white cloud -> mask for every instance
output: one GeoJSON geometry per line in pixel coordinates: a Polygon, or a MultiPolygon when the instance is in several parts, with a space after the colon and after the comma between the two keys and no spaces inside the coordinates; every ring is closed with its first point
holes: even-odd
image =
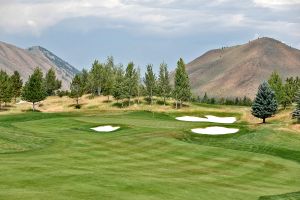
{"type": "Polygon", "coordinates": [[[279,9],[289,8],[289,6],[300,5],[300,1],[298,0],[254,0],[255,4],[259,6],[266,7],[270,8],[279,9]]]}
{"type": "MultiPolygon", "coordinates": [[[[0,30],[7,33],[22,34],[25,32],[35,34],[39,34],[51,27],[65,20],[69,20],[81,18],[94,18],[99,20],[98,26],[104,23],[109,25],[106,27],[114,27],[131,29],[137,32],[142,32],[150,34],[178,35],[183,34],[194,34],[216,30],[214,31],[233,30],[240,28],[255,28],[257,32],[261,30],[275,30],[280,32],[285,31],[293,33],[299,26],[299,22],[295,19],[299,19],[298,13],[296,9],[300,0],[247,0],[243,1],[227,0],[125,0],[62,0],[58,1],[54,0],[41,1],[31,0],[1,0],[0,13],[0,30]],[[281,11],[268,12],[264,10],[257,10],[259,6],[261,9],[268,8],[283,7],[286,9],[293,8],[293,12],[281,11]],[[285,27],[285,30],[278,28],[279,24],[285,27]]],[[[94,22],[91,26],[95,26],[94,22]]]]}

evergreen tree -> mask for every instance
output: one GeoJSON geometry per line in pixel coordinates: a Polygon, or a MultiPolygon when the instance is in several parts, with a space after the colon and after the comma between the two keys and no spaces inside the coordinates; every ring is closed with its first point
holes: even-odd
{"type": "Polygon", "coordinates": [[[135,97],[137,93],[138,81],[138,75],[136,69],[134,67],[134,63],[132,62],[130,62],[127,67],[126,69],[125,76],[125,87],[123,92],[125,97],[128,98],[129,104],[130,107],[131,99],[131,98],[135,97]]]}
{"type": "Polygon", "coordinates": [[[79,101],[80,97],[84,94],[84,83],[82,81],[82,74],[76,74],[71,83],[70,88],[71,92],[70,93],[70,97],[75,99],[76,101],[76,108],[79,108],[79,101]]]}
{"type": "Polygon", "coordinates": [[[208,103],[209,101],[209,99],[207,93],[205,91],[205,94],[202,100],[202,103],[208,103]]]}
{"type": "Polygon", "coordinates": [[[275,94],[273,90],[272,90],[267,82],[265,82],[261,84],[258,89],[258,92],[252,106],[252,115],[258,118],[263,119],[263,123],[265,123],[266,118],[272,117],[276,112],[278,108],[278,104],[277,103],[275,94]]]}
{"type": "Polygon", "coordinates": [[[35,103],[36,103],[45,99],[47,95],[46,89],[43,80],[43,74],[40,68],[36,68],[31,76],[29,76],[29,78],[27,82],[26,82],[22,92],[22,99],[29,102],[32,102],[32,108],[34,112],[35,110],[35,103]]]}
{"type": "Polygon", "coordinates": [[[150,103],[152,106],[153,102],[153,96],[155,95],[156,85],[156,77],[153,71],[153,69],[152,65],[147,65],[147,70],[145,74],[144,83],[146,87],[147,95],[148,96],[150,100],[150,103]]]}
{"type": "Polygon", "coordinates": [[[11,77],[11,89],[12,97],[14,98],[15,104],[16,102],[16,98],[19,97],[20,97],[23,84],[23,82],[18,71],[14,71],[14,73],[11,77]]]}
{"type": "Polygon", "coordinates": [[[164,102],[164,106],[166,103],[166,98],[170,97],[171,89],[169,78],[169,73],[167,68],[167,64],[166,63],[162,63],[160,66],[159,76],[158,81],[158,89],[160,97],[162,97],[164,102]]]}
{"type": "Polygon", "coordinates": [[[92,68],[90,74],[90,86],[94,94],[95,91],[97,95],[100,96],[103,88],[102,89],[104,80],[103,65],[97,60],[95,60],[92,66],[92,68]]]}
{"type": "Polygon", "coordinates": [[[55,94],[55,91],[61,88],[61,80],[60,82],[57,78],[56,80],[56,75],[54,70],[52,69],[51,69],[46,73],[45,78],[45,85],[46,91],[48,96],[51,96],[55,94]]]}
{"type": "Polygon", "coordinates": [[[297,119],[298,123],[300,122],[300,90],[299,90],[296,96],[296,102],[297,104],[295,110],[293,111],[292,116],[293,119],[297,119]]]}
{"type": "Polygon", "coordinates": [[[11,88],[11,83],[9,75],[5,72],[1,70],[0,73],[0,109],[1,111],[2,103],[3,102],[5,103],[10,102],[10,101],[12,97],[11,88]]]}
{"type": "Polygon", "coordinates": [[[174,97],[176,100],[176,109],[178,106],[178,100],[180,104],[180,108],[181,107],[182,103],[182,101],[186,101],[190,100],[191,96],[191,90],[188,76],[185,68],[185,64],[182,58],[180,58],[180,59],[177,63],[177,67],[175,73],[174,95],[174,97]]]}
{"type": "Polygon", "coordinates": [[[274,71],[271,75],[268,81],[270,87],[275,93],[276,99],[279,104],[281,103],[284,93],[283,95],[283,83],[281,78],[277,71],[274,71]]]}

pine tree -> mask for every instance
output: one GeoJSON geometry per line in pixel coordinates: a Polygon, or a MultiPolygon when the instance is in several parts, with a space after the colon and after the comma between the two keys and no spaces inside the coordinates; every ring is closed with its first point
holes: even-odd
{"type": "Polygon", "coordinates": [[[191,96],[191,90],[188,76],[185,68],[185,64],[182,58],[180,58],[180,59],[177,63],[177,67],[175,73],[174,95],[174,97],[176,100],[176,109],[178,106],[178,100],[180,103],[180,108],[182,104],[182,101],[186,101],[190,100],[191,96]]]}
{"type": "Polygon", "coordinates": [[[131,98],[135,97],[137,93],[138,81],[138,75],[136,69],[134,67],[134,63],[132,62],[130,62],[127,66],[125,74],[125,80],[124,85],[125,83],[124,91],[124,95],[127,99],[128,97],[129,105],[130,107],[131,99],[131,98]]]}
{"type": "Polygon", "coordinates": [[[270,87],[275,93],[276,99],[278,103],[279,104],[280,104],[282,100],[284,95],[283,88],[283,83],[281,78],[277,71],[273,71],[268,81],[270,87]]]}
{"type": "Polygon", "coordinates": [[[297,104],[295,109],[292,113],[292,117],[293,119],[297,119],[298,123],[300,123],[300,89],[297,93],[296,98],[296,102],[297,104]]]}
{"type": "Polygon", "coordinates": [[[14,73],[11,77],[11,81],[12,97],[14,98],[15,104],[16,102],[16,98],[19,97],[20,97],[23,84],[23,82],[18,71],[14,71],[14,73]]]}
{"type": "Polygon", "coordinates": [[[209,99],[207,93],[205,91],[205,94],[202,100],[202,103],[208,103],[209,99]]]}
{"type": "Polygon", "coordinates": [[[32,108],[34,112],[35,110],[35,103],[36,103],[45,99],[47,95],[46,89],[43,80],[43,74],[40,68],[36,68],[33,73],[29,78],[27,82],[26,82],[22,92],[22,99],[29,102],[32,102],[32,108]]]}
{"type": "Polygon", "coordinates": [[[11,83],[10,78],[7,73],[1,70],[0,73],[0,111],[2,107],[2,102],[6,103],[10,101],[12,97],[11,88],[11,83]]]}
{"type": "Polygon", "coordinates": [[[147,70],[145,74],[144,83],[146,87],[147,94],[150,100],[150,103],[152,106],[153,102],[153,96],[155,95],[156,85],[156,77],[153,71],[153,66],[151,65],[147,65],[147,70]]]}
{"type": "Polygon", "coordinates": [[[51,69],[46,73],[45,78],[45,84],[47,95],[50,96],[54,95],[56,90],[60,89],[61,87],[61,80],[60,82],[57,78],[56,80],[56,75],[54,70],[52,69],[51,69]]]}
{"type": "Polygon", "coordinates": [[[278,108],[278,106],[275,94],[273,90],[272,90],[267,82],[265,82],[261,84],[258,89],[258,92],[252,106],[252,115],[258,118],[263,119],[263,123],[265,123],[266,118],[272,117],[276,112],[278,108]]]}
{"type": "Polygon", "coordinates": [[[71,83],[70,88],[71,92],[70,93],[70,97],[75,99],[76,101],[76,108],[79,108],[79,101],[80,97],[84,94],[84,83],[82,81],[82,75],[80,74],[76,74],[71,83]]]}
{"type": "Polygon", "coordinates": [[[169,78],[169,73],[167,68],[167,64],[166,63],[162,63],[160,66],[159,76],[158,81],[158,92],[161,98],[162,96],[164,103],[164,105],[166,105],[166,98],[170,97],[171,89],[169,78]]]}

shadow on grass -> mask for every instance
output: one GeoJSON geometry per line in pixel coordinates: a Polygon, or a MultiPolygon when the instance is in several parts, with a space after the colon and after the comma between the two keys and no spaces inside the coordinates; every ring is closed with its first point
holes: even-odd
{"type": "Polygon", "coordinates": [[[298,192],[288,193],[279,195],[265,196],[258,197],[260,198],[257,200],[300,200],[300,191],[298,192]]]}

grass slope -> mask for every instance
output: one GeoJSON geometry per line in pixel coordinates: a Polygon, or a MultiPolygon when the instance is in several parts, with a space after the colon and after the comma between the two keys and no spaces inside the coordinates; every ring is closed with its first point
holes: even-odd
{"type": "MultiPolygon", "coordinates": [[[[28,199],[32,200],[43,199],[119,199],[123,200],[198,199],[211,199],[230,200],[234,199],[255,200],[263,196],[289,193],[299,191],[300,185],[300,164],[296,152],[300,142],[300,134],[293,132],[276,130],[276,124],[271,123],[265,126],[254,127],[245,122],[225,126],[241,128],[241,133],[235,135],[211,137],[191,134],[189,129],[211,125],[210,123],[193,123],[176,121],[174,117],[183,114],[202,116],[211,112],[211,108],[201,108],[203,111],[178,113],[170,112],[160,113],[144,111],[96,112],[66,113],[29,113],[0,116],[0,169],[2,173],[0,177],[0,199],[12,200],[19,199],[28,199]],[[122,129],[113,133],[95,133],[89,128],[105,124],[121,125],[122,129]],[[288,156],[282,156],[282,149],[295,153],[288,156]]],[[[222,115],[233,115],[244,118],[239,112],[243,108],[234,110],[227,108],[233,111],[222,115]]]]}

